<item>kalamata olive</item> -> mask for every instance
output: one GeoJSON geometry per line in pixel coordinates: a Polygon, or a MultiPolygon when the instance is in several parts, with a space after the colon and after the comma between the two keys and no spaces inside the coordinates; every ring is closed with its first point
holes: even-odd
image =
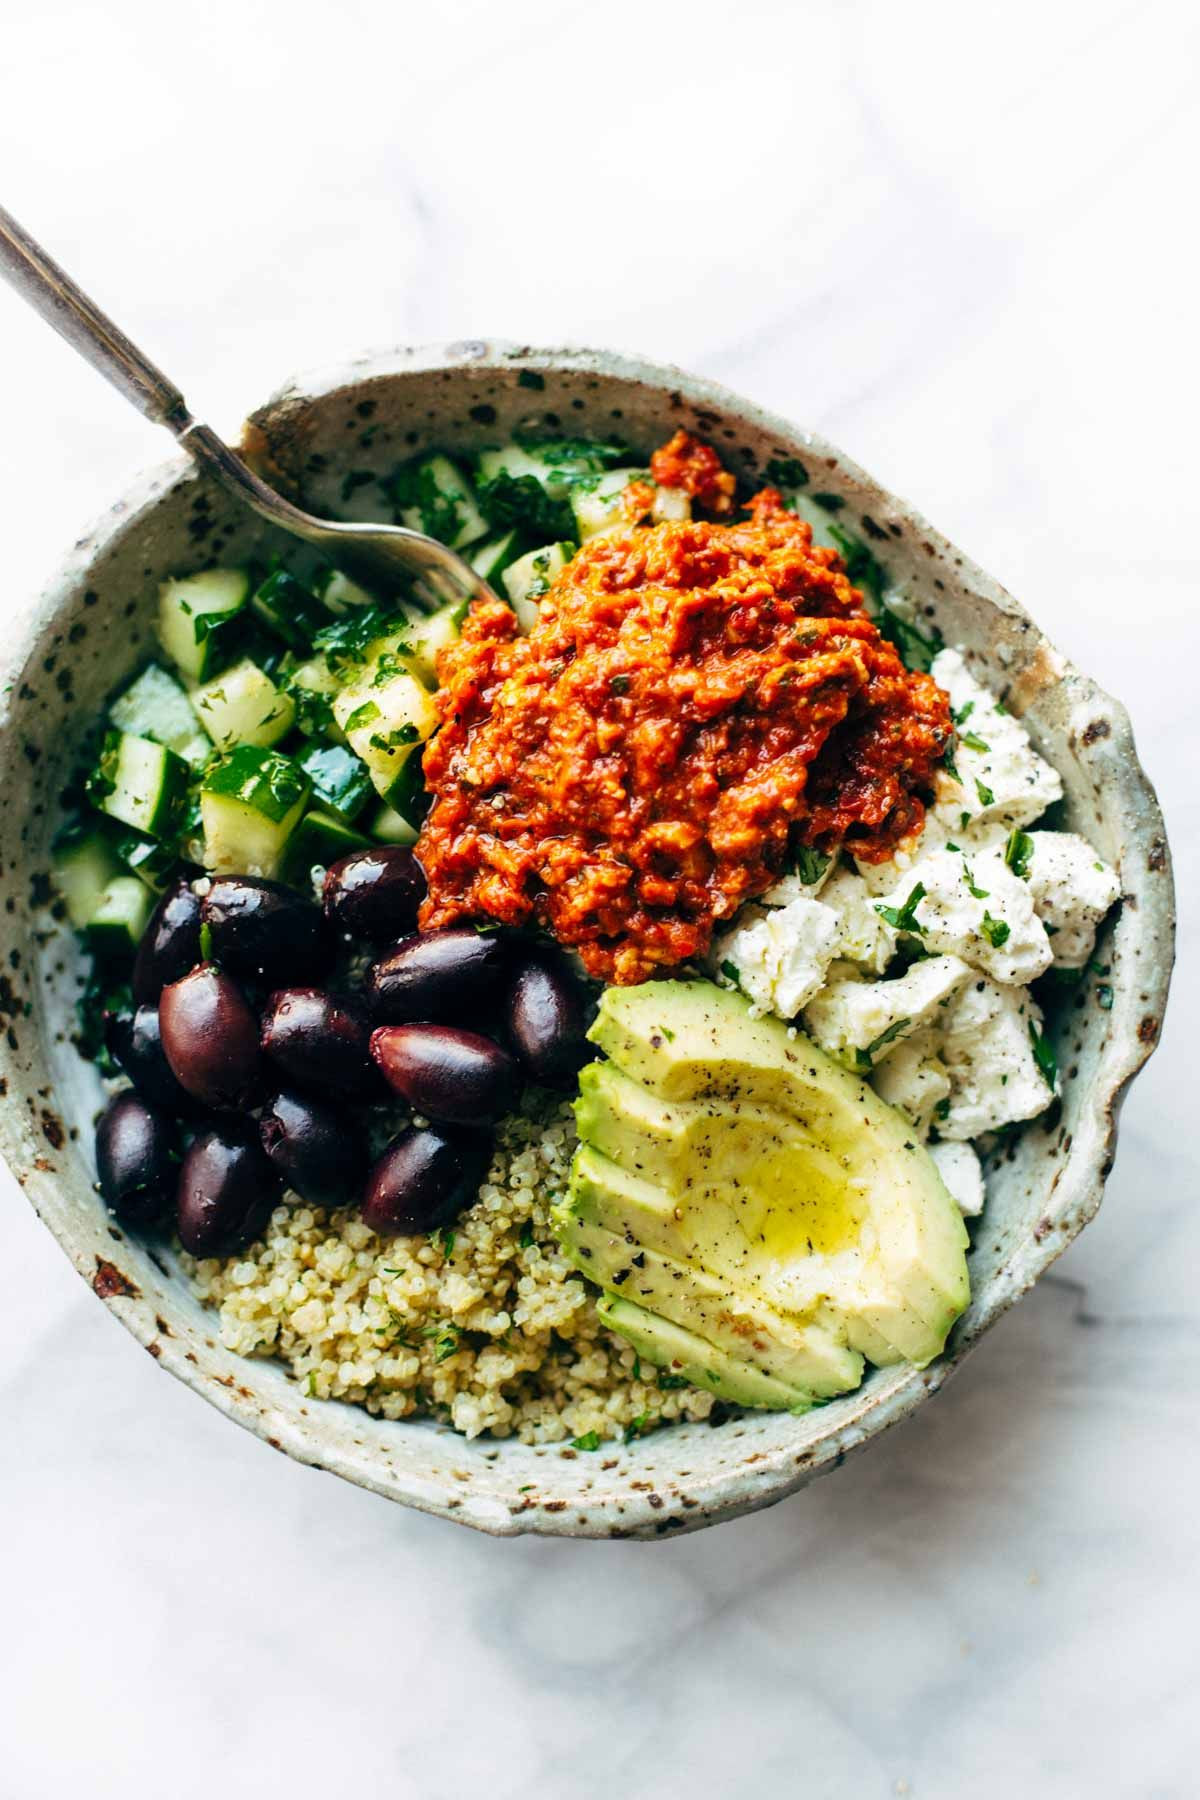
{"type": "Polygon", "coordinates": [[[381,1094],[379,1076],[369,1054],[370,1025],[364,1007],[354,998],[336,996],[318,988],[287,988],[271,994],[263,1016],[262,1047],[267,1056],[297,1085],[312,1092],[365,1098],[381,1094]]]}
{"type": "Polygon", "coordinates": [[[261,1232],[278,1197],[279,1182],[261,1144],[257,1128],[252,1121],[230,1119],[199,1134],[188,1149],[179,1174],[177,1198],[177,1228],[182,1247],[196,1257],[226,1256],[244,1248],[261,1232]]]}
{"type": "Polygon", "coordinates": [[[281,1091],[266,1103],[260,1118],[260,1133],[264,1150],[284,1182],[313,1205],[330,1206],[356,1203],[360,1197],[366,1168],[363,1131],[347,1114],[304,1096],[281,1091]]]}
{"type": "Polygon", "coordinates": [[[443,1129],[408,1127],[388,1147],[375,1164],[368,1179],[362,1214],[365,1224],[382,1235],[410,1235],[427,1233],[449,1222],[474,1200],[491,1160],[491,1142],[475,1134],[450,1132],[443,1129]]]}
{"type": "Polygon", "coordinates": [[[146,1227],[160,1222],[169,1210],[175,1191],[178,1169],[172,1153],[174,1135],[170,1121],[163,1114],[146,1104],[137,1094],[127,1091],[113,1098],[97,1125],[95,1149],[99,1183],[103,1198],[120,1220],[133,1227],[146,1227]]]}
{"type": "Polygon", "coordinates": [[[591,1054],[586,1037],[587,1017],[583,989],[564,958],[552,949],[539,947],[521,960],[509,994],[507,1023],[510,1039],[531,1080],[549,1087],[571,1086],[578,1071],[591,1054]]]}
{"type": "Polygon", "coordinates": [[[385,1023],[457,1018],[469,1014],[478,1016],[478,1010],[497,989],[506,970],[510,953],[509,940],[499,933],[456,927],[402,938],[372,966],[367,975],[367,995],[374,1016],[385,1023]]]}
{"type": "Polygon", "coordinates": [[[164,989],[158,1005],[162,1045],[169,1067],[186,1092],[203,1105],[219,1109],[239,1109],[252,1103],[260,1085],[261,1065],[258,1019],[233,977],[205,962],[182,979],[164,989]]]}
{"type": "Polygon", "coordinates": [[[173,1114],[188,1113],[193,1110],[193,1101],[174,1076],[162,1046],[158,1003],[140,1005],[134,1012],[106,1013],[105,1018],[105,1043],[110,1053],[141,1095],[149,1102],[173,1114]]]}
{"type": "Polygon", "coordinates": [[[164,986],[178,980],[201,961],[200,938],[200,902],[186,877],[180,877],[164,892],[139,942],[133,967],[132,986],[135,1001],[140,1005],[156,1002],[164,986]]]}
{"type": "Polygon", "coordinates": [[[278,986],[287,981],[306,981],[321,977],[331,964],[334,946],[326,923],[318,907],[281,883],[247,877],[215,878],[201,902],[201,923],[208,928],[209,952],[213,959],[234,974],[278,986]]]}
{"type": "Polygon", "coordinates": [[[355,852],[331,866],[324,879],[323,900],[326,915],[337,930],[371,943],[385,943],[413,929],[426,888],[424,873],[410,847],[380,846],[355,852]]]}
{"type": "Polygon", "coordinates": [[[492,1123],[515,1105],[520,1087],[516,1063],[496,1042],[476,1033],[443,1025],[409,1024],[376,1028],[371,1037],[371,1052],[389,1085],[418,1112],[432,1118],[468,1126],[492,1123]]]}

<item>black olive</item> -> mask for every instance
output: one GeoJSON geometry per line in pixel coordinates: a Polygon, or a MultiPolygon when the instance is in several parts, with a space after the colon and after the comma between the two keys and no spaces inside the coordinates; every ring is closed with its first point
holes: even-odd
{"type": "Polygon", "coordinates": [[[287,988],[271,994],[262,1019],[262,1047],[267,1056],[296,1084],[315,1093],[367,1098],[381,1095],[381,1084],[369,1052],[370,1024],[362,1004],[353,998],[336,996],[318,988],[287,988]]]}
{"type": "Polygon", "coordinates": [[[320,909],[283,884],[249,877],[215,877],[201,903],[201,922],[207,929],[209,956],[231,973],[278,987],[286,982],[304,982],[320,978],[333,962],[334,944],[320,909]]]}
{"type": "Polygon", "coordinates": [[[397,1023],[423,1019],[453,1019],[468,1015],[478,1018],[480,1009],[495,994],[507,969],[511,950],[510,939],[498,932],[478,932],[471,928],[452,928],[403,938],[368,971],[366,988],[373,1015],[382,1022],[397,1023]]]}
{"type": "Polygon", "coordinates": [[[381,846],[353,852],[330,867],[324,879],[323,896],[325,914],[337,930],[369,943],[386,943],[415,928],[418,909],[426,891],[425,876],[411,848],[398,846],[381,846]]]}
{"type": "Polygon", "coordinates": [[[424,1234],[448,1223],[475,1199],[491,1160],[491,1141],[473,1133],[453,1132],[438,1128],[407,1127],[388,1147],[375,1164],[368,1179],[362,1214],[365,1223],[381,1235],[424,1234]]]}
{"type": "Polygon", "coordinates": [[[167,1060],[162,1044],[158,1003],[140,1005],[134,1012],[105,1013],[105,1046],[137,1090],[147,1101],[173,1114],[187,1114],[194,1110],[193,1100],[176,1079],[167,1060]]]}
{"type": "Polygon", "coordinates": [[[156,1002],[164,986],[177,981],[201,960],[200,937],[200,901],[193,892],[188,877],[180,877],[163,893],[139,942],[133,966],[132,985],[134,999],[139,1005],[156,1002]]]}
{"type": "Polygon", "coordinates": [[[261,1233],[278,1198],[279,1182],[261,1144],[254,1122],[231,1118],[199,1134],[186,1153],[179,1176],[177,1204],[177,1228],[182,1247],[196,1257],[227,1256],[245,1248],[261,1233]]]}
{"type": "Polygon", "coordinates": [[[178,1166],[173,1154],[174,1132],[170,1121],[133,1092],[122,1092],[111,1101],[97,1124],[95,1146],[97,1169],[102,1197],[120,1220],[140,1229],[161,1222],[168,1212],[176,1189],[178,1166]]]}
{"type": "Polygon", "coordinates": [[[442,1025],[410,1024],[377,1028],[371,1037],[371,1052],[389,1085],[421,1115],[466,1126],[492,1123],[515,1106],[519,1091],[519,1075],[513,1059],[495,1041],[475,1033],[442,1025]]]}
{"type": "Polygon", "coordinates": [[[586,1038],[587,1012],[584,990],[563,956],[548,947],[539,947],[521,961],[509,993],[507,1022],[509,1037],[531,1080],[547,1087],[572,1087],[579,1069],[592,1055],[586,1038]]]}
{"type": "Polygon", "coordinates": [[[258,1019],[234,979],[207,962],[164,990],[158,1005],[162,1045],[169,1067],[186,1092],[203,1105],[219,1109],[239,1109],[252,1103],[260,1086],[261,1062],[258,1019]]]}
{"type": "Polygon", "coordinates": [[[260,1120],[260,1132],[264,1150],[284,1182],[311,1204],[330,1207],[357,1203],[361,1196],[366,1167],[364,1133],[359,1123],[340,1111],[303,1096],[280,1091],[265,1105],[260,1120]]]}

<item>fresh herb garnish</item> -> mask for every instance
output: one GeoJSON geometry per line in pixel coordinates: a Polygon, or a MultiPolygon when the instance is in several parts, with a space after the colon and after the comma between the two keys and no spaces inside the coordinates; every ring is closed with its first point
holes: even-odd
{"type": "Polygon", "coordinates": [[[1057,1056],[1047,1037],[1039,1031],[1032,1019],[1029,1023],[1029,1034],[1035,1061],[1045,1081],[1052,1091],[1056,1088],[1058,1069],[1057,1056]]]}
{"type": "Polygon", "coordinates": [[[648,1412],[643,1412],[635,1417],[627,1426],[624,1433],[624,1444],[629,1445],[644,1431],[648,1424],[650,1416],[648,1412]]]}
{"type": "Polygon", "coordinates": [[[911,1023],[911,1018],[905,1017],[895,1021],[882,1032],[864,1048],[856,1048],[855,1053],[856,1066],[861,1069],[869,1069],[873,1067],[874,1058],[879,1051],[898,1037],[911,1023]]]}
{"type": "Polygon", "coordinates": [[[1011,928],[1007,922],[993,918],[985,909],[981,925],[981,930],[992,946],[998,949],[1004,945],[1010,936],[1011,928]]]}
{"type": "Polygon", "coordinates": [[[199,947],[201,960],[205,962],[211,961],[213,956],[213,941],[211,925],[206,921],[199,926],[199,947]]]}
{"type": "Polygon", "coordinates": [[[990,748],[989,744],[973,732],[960,733],[960,741],[962,745],[974,751],[981,752],[987,752],[990,748]]]}
{"type": "Polygon", "coordinates": [[[806,466],[797,458],[784,456],[770,459],[766,467],[766,479],[768,485],[784,490],[795,490],[808,486],[809,478],[806,466]]]}
{"type": "Polygon", "coordinates": [[[446,1261],[452,1261],[456,1239],[456,1234],[453,1230],[443,1227],[439,1227],[431,1234],[431,1241],[438,1247],[446,1261]]]}
{"type": "Polygon", "coordinates": [[[1022,879],[1028,879],[1029,867],[1034,850],[1034,843],[1029,834],[1018,828],[1014,828],[1010,833],[1005,846],[1004,862],[1016,876],[1022,879]]]}
{"type": "Polygon", "coordinates": [[[975,885],[969,865],[964,856],[963,860],[964,880],[971,896],[976,899],[984,899],[990,896],[990,892],[975,885]]]}
{"type": "Polygon", "coordinates": [[[720,965],[720,973],[735,986],[740,985],[739,978],[739,971],[736,965],[728,960],[724,960],[720,965]]]}
{"type": "Polygon", "coordinates": [[[982,806],[991,806],[994,802],[994,792],[978,778],[975,779],[975,787],[979,801],[982,806]]]}
{"type": "Polygon", "coordinates": [[[918,880],[901,907],[897,908],[876,902],[873,909],[894,929],[902,933],[915,933],[924,935],[925,926],[915,918],[916,908],[926,894],[925,886],[918,880]]]}
{"type": "Polygon", "coordinates": [[[976,704],[974,700],[969,700],[959,709],[951,709],[951,716],[956,726],[964,724],[971,714],[976,704]]]}
{"type": "Polygon", "coordinates": [[[807,846],[801,846],[795,853],[792,870],[804,886],[814,886],[822,877],[829,866],[831,859],[829,855],[807,846]]]}
{"type": "Polygon", "coordinates": [[[600,1448],[602,1440],[599,1433],[595,1429],[570,1440],[570,1447],[576,1451],[593,1452],[600,1448]]]}

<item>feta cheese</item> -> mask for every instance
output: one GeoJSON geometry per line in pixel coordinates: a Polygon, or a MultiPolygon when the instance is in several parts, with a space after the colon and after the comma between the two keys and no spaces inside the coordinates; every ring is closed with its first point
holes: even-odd
{"type": "Polygon", "coordinates": [[[1032,1032],[1042,1033],[1042,1014],[1028,992],[981,979],[965,987],[946,1011],[940,1034],[941,1056],[951,1080],[949,1106],[936,1122],[940,1137],[951,1140],[968,1140],[1006,1124],[1031,1118],[1046,1110],[1058,1088],[1050,1088],[1035,1057],[1032,1032]]]}
{"type": "Polygon", "coordinates": [[[1051,946],[1054,965],[1065,968],[1080,968],[1086,964],[1094,946],[1097,927],[1120,895],[1120,883],[1115,871],[1100,859],[1093,847],[1082,837],[1072,833],[1044,831],[1028,834],[1026,857],[1028,889],[1035,909],[1044,926],[1053,927],[1051,946]]]}
{"type": "Polygon", "coordinates": [[[970,673],[960,651],[947,648],[936,655],[930,668],[935,680],[948,692],[959,734],[954,757],[960,780],[953,780],[935,805],[935,814],[950,835],[977,823],[1027,826],[1063,795],[1060,774],[1035,752],[1024,729],[970,673]]]}
{"type": "Polygon", "coordinates": [[[889,981],[864,982],[850,965],[838,963],[837,971],[805,1010],[804,1025],[817,1043],[851,1067],[869,1069],[889,1055],[901,1041],[931,1021],[972,975],[967,964],[955,956],[930,957],[912,965],[903,976],[889,981]]]}
{"type": "Polygon", "coordinates": [[[973,865],[966,855],[943,849],[919,860],[892,893],[874,904],[911,918],[927,951],[958,956],[1005,984],[1025,985],[1049,967],[1052,959],[1051,943],[1036,913],[1028,886],[1006,867],[1001,856],[981,858],[973,865]]]}
{"type": "Polygon", "coordinates": [[[975,1217],[982,1212],[986,1196],[980,1160],[974,1149],[967,1143],[945,1141],[929,1146],[929,1153],[936,1166],[946,1188],[964,1216],[975,1217]]]}
{"type": "Polygon", "coordinates": [[[938,1038],[936,1027],[930,1026],[916,1032],[897,1044],[871,1077],[872,1086],[881,1099],[903,1113],[923,1141],[933,1125],[936,1107],[950,1094],[950,1078],[938,1053],[938,1038]]]}
{"type": "Polygon", "coordinates": [[[835,951],[837,958],[852,962],[880,975],[895,954],[897,935],[876,911],[866,882],[849,867],[840,867],[824,883],[821,903],[836,915],[838,930],[835,951]]]}
{"type": "Polygon", "coordinates": [[[738,985],[756,1008],[791,1020],[820,988],[835,953],[838,930],[837,916],[817,900],[802,896],[771,910],[746,909],[740,924],[717,940],[710,960],[728,976],[727,964],[735,970],[738,985]]]}

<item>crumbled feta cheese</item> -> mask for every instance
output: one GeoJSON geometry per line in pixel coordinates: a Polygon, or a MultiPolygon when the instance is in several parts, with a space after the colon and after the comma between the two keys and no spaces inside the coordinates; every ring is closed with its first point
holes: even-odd
{"type": "Polygon", "coordinates": [[[691,517],[691,499],[685,490],[671,487],[657,487],[655,493],[651,516],[654,523],[688,521],[691,517]]]}
{"type": "Polygon", "coordinates": [[[728,976],[727,964],[736,971],[737,983],[756,1008],[791,1020],[822,985],[827,968],[834,957],[838,931],[837,916],[820,902],[805,896],[768,911],[749,910],[741,915],[743,922],[717,940],[711,955],[716,968],[728,976]]]}
{"type": "Polygon", "coordinates": [[[838,971],[808,1005],[804,1019],[806,1029],[823,1048],[855,1068],[869,1068],[880,1062],[903,1040],[936,1017],[940,1009],[972,975],[967,963],[954,956],[931,957],[913,964],[903,976],[889,981],[864,982],[850,965],[838,963],[838,971]]]}
{"type": "Polygon", "coordinates": [[[1051,1089],[1035,1057],[1033,1032],[1042,1033],[1042,1013],[1026,990],[1000,986],[988,980],[978,980],[965,987],[946,1012],[940,1034],[941,1054],[951,1081],[949,1106],[936,1122],[940,1137],[963,1142],[1012,1122],[1026,1120],[1044,1111],[1058,1088],[1051,1089]]]}
{"type": "Polygon", "coordinates": [[[873,1087],[881,1099],[901,1112],[924,1141],[932,1127],[936,1108],[950,1094],[950,1078],[938,1054],[937,1027],[930,1026],[914,1033],[896,1046],[876,1070],[871,1079],[873,1087]]]}
{"type": "Polygon", "coordinates": [[[894,926],[896,917],[910,918],[927,951],[958,956],[1005,984],[1025,985],[1051,965],[1052,951],[1047,934],[1036,914],[1028,886],[1010,871],[1000,857],[980,858],[974,863],[965,855],[944,848],[918,861],[891,894],[873,904],[889,908],[885,916],[894,926]]]}
{"type": "Polygon", "coordinates": [[[929,1153],[936,1166],[946,1188],[964,1216],[975,1217],[982,1212],[986,1196],[980,1160],[974,1149],[967,1143],[945,1141],[929,1146],[929,1153]]]}
{"type": "Polygon", "coordinates": [[[1114,870],[1104,862],[1085,839],[1073,833],[1044,831],[1028,834],[1025,855],[1028,888],[1035,910],[1045,926],[1052,927],[1051,944],[1054,965],[1065,968],[1080,968],[1086,964],[1094,946],[1097,927],[1120,894],[1120,882],[1114,870]]]}
{"type": "Polygon", "coordinates": [[[866,882],[849,867],[841,867],[825,882],[820,903],[834,912],[839,929],[834,953],[838,958],[853,962],[880,975],[896,952],[897,935],[876,911],[866,882]]]}
{"type": "Polygon", "coordinates": [[[1060,774],[1034,751],[1026,731],[972,675],[960,651],[944,648],[932,662],[931,673],[949,695],[957,729],[954,757],[960,780],[950,779],[950,787],[940,794],[934,812],[949,834],[977,823],[1027,826],[1063,795],[1060,774]]]}

